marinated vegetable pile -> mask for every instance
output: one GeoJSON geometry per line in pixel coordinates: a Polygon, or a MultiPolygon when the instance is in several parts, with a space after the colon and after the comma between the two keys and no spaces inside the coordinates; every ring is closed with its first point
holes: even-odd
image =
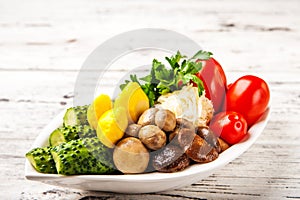
{"type": "Polygon", "coordinates": [[[62,126],[53,131],[49,137],[49,146],[32,149],[25,155],[37,172],[67,175],[84,174],[129,174],[146,173],[155,171],[164,172],[175,172],[180,171],[195,163],[206,163],[217,159],[220,153],[235,144],[241,141],[247,133],[249,128],[263,115],[267,108],[270,96],[268,86],[264,80],[252,75],[243,76],[233,83],[228,85],[225,74],[220,64],[213,58],[211,52],[199,51],[192,58],[188,59],[179,52],[173,56],[166,59],[170,67],[166,67],[163,63],[153,59],[151,73],[145,77],[139,78],[135,75],[131,75],[130,79],[120,86],[121,91],[113,102],[108,95],[101,94],[89,105],[68,108],[63,118],[62,126]]]}

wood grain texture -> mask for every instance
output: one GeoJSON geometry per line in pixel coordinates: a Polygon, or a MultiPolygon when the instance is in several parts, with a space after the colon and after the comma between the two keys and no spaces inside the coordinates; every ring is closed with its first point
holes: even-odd
{"type": "MultiPolygon", "coordinates": [[[[182,1],[141,1],[135,0],[125,1],[89,1],[79,0],[75,1],[65,0],[53,2],[32,0],[26,1],[8,1],[0,0],[0,7],[0,170],[0,199],[7,199],[177,199],[300,199],[300,78],[300,1],[267,0],[241,1],[237,0],[221,1],[198,1],[194,0],[182,1]],[[264,132],[253,146],[244,154],[206,179],[187,187],[176,190],[153,194],[131,195],[84,191],[57,187],[30,181],[24,180],[24,156],[41,130],[59,112],[72,104],[74,96],[74,86],[78,72],[87,56],[100,44],[115,35],[138,28],[161,28],[173,30],[192,38],[204,48],[212,51],[228,75],[229,83],[244,74],[256,74],[268,81],[272,94],[272,109],[271,118],[264,132]]],[[[119,72],[124,72],[132,63],[128,60],[116,65],[116,70],[108,71],[104,79],[103,92],[110,92],[120,76],[119,72]]],[[[144,62],[151,55],[140,53],[138,61],[144,62]]],[[[90,84],[97,80],[91,80],[90,84]]]]}

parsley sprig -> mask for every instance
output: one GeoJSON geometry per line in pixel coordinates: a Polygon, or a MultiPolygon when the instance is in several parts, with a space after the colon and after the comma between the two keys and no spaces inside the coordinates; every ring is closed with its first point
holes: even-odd
{"type": "Polygon", "coordinates": [[[204,88],[203,84],[201,79],[195,75],[198,72],[202,69],[202,62],[195,62],[198,60],[207,60],[211,57],[212,53],[207,51],[199,50],[194,56],[189,59],[178,51],[174,56],[164,58],[168,61],[171,68],[167,68],[164,64],[155,59],[153,60],[150,74],[142,78],[138,79],[136,75],[130,75],[130,81],[126,79],[125,83],[120,85],[121,90],[130,82],[137,82],[141,87],[148,97],[150,102],[150,106],[153,106],[155,102],[158,98],[160,96],[176,90],[180,90],[184,86],[191,83],[191,81],[197,84],[199,95],[201,95],[204,88]],[[139,82],[141,81],[145,82],[142,84],[139,82]]]}

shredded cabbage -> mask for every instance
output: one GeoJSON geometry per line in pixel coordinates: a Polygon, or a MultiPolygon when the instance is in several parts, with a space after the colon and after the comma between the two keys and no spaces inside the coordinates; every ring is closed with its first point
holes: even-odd
{"type": "Polygon", "coordinates": [[[176,118],[184,118],[194,123],[195,126],[205,125],[209,122],[212,117],[213,113],[213,106],[210,100],[206,98],[204,93],[199,97],[197,88],[192,86],[193,85],[184,86],[181,90],[174,91],[173,93],[169,93],[165,95],[160,96],[158,99],[159,104],[156,105],[156,107],[167,109],[171,111],[175,114],[176,118]]]}

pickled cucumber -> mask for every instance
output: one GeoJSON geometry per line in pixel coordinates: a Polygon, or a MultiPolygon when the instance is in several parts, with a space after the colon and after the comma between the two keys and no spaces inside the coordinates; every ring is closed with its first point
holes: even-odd
{"type": "Polygon", "coordinates": [[[85,105],[87,106],[79,106],[68,108],[63,118],[63,125],[66,126],[75,126],[84,125],[88,125],[87,114],[87,110],[89,106],[90,105],[85,105]]]}
{"type": "Polygon", "coordinates": [[[108,174],[116,171],[112,159],[112,154],[111,150],[107,148],[100,142],[98,138],[82,138],[84,139],[73,140],[69,142],[61,144],[51,149],[51,153],[53,157],[56,167],[58,174],[68,175],[83,174],[108,174]]]}
{"type": "Polygon", "coordinates": [[[34,168],[39,172],[43,173],[47,173],[56,174],[57,172],[54,161],[51,154],[51,147],[45,147],[41,148],[39,147],[33,149],[27,153],[26,152],[26,157],[34,168]]]}
{"type": "Polygon", "coordinates": [[[89,138],[96,137],[96,131],[93,129],[88,125],[81,125],[79,126],[68,126],[60,127],[54,130],[51,134],[49,138],[49,142],[50,146],[56,146],[62,143],[67,142],[81,138],[89,138]]]}

